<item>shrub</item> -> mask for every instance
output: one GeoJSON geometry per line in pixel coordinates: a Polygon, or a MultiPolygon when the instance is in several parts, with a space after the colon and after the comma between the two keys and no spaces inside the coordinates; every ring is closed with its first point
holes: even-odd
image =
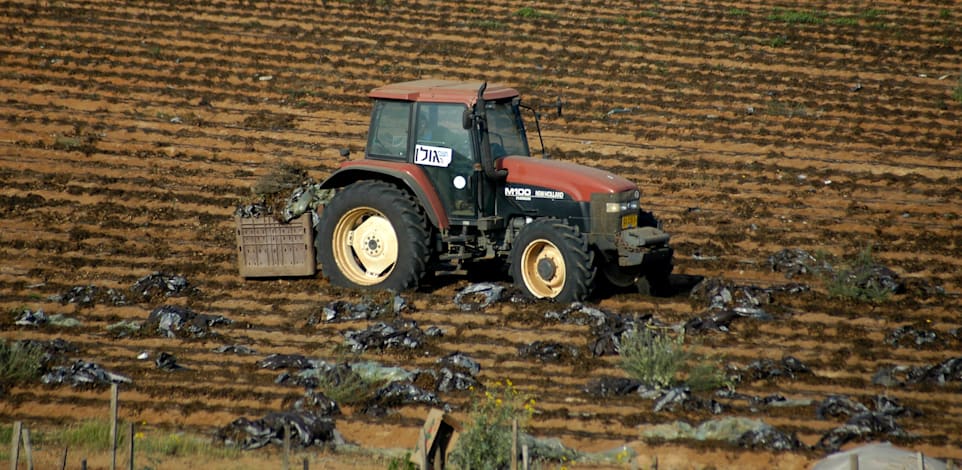
{"type": "Polygon", "coordinates": [[[692,366],[688,373],[686,383],[692,392],[712,391],[723,387],[733,391],[734,385],[731,379],[727,375],[723,367],[717,361],[705,360],[692,366]]]}
{"type": "Polygon", "coordinates": [[[508,379],[503,385],[500,381],[483,392],[477,390],[471,400],[470,411],[467,424],[450,456],[451,462],[460,468],[469,468],[473,470],[497,469],[507,467],[511,449],[512,422],[517,418],[519,433],[524,429],[534,410],[534,400],[520,393],[508,379]]]}
{"type": "Polygon", "coordinates": [[[960,78],[957,84],[952,91],[952,97],[957,103],[962,103],[962,78],[960,78]]]}
{"type": "Polygon", "coordinates": [[[39,377],[42,367],[43,350],[40,346],[30,343],[15,342],[9,345],[6,341],[0,340],[0,385],[0,390],[6,385],[11,385],[30,381],[39,377]]]}
{"type": "Polygon", "coordinates": [[[659,333],[647,327],[624,333],[621,337],[618,350],[621,357],[621,367],[630,376],[650,387],[667,387],[673,383],[677,374],[683,369],[689,356],[684,347],[684,331],[673,337],[659,333]]]}
{"type": "Polygon", "coordinates": [[[838,270],[833,274],[826,275],[826,288],[830,296],[850,300],[879,303],[886,301],[893,292],[892,287],[886,284],[880,276],[886,269],[875,261],[870,247],[866,247],[850,262],[848,267],[838,270]]]}

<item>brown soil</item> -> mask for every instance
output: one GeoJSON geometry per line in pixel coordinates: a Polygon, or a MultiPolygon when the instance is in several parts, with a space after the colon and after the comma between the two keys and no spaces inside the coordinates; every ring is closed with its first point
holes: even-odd
{"type": "MultiPolygon", "coordinates": [[[[739,393],[819,400],[841,393],[866,403],[882,393],[924,413],[898,421],[913,437],[896,443],[937,457],[962,459],[962,397],[959,384],[886,388],[871,383],[880,365],[930,365],[958,355],[958,342],[940,349],[892,348],[882,338],[899,326],[911,324],[946,332],[961,326],[962,254],[962,133],[959,66],[962,11],[957,5],[886,1],[862,8],[849,2],[796,3],[780,11],[815,12],[818,23],[790,23],[763,2],[670,2],[643,8],[635,2],[532,3],[542,17],[522,17],[512,2],[141,2],[7,2],[0,6],[0,116],[0,311],[0,338],[67,339],[81,347],[76,355],[135,378],[123,394],[123,418],[159,427],[209,433],[239,416],[260,417],[298,390],[273,385],[274,373],[257,369],[255,360],[275,352],[336,359],[345,328],[364,328],[366,323],[308,326],[308,312],[347,294],[320,279],[245,281],[237,276],[232,213],[258,179],[282,163],[301,165],[319,180],[337,166],[341,147],[363,155],[370,88],[384,83],[420,78],[486,79],[516,86],[529,104],[544,110],[542,128],[552,157],[601,167],[635,180],[643,190],[643,203],[662,218],[677,250],[677,272],[763,285],[787,282],[767,268],[767,256],[786,246],[849,256],[871,246],[875,257],[912,282],[943,286],[948,294],[931,297],[915,289],[878,306],[833,299],[809,276],[816,292],[783,302],[774,322],[738,321],[730,333],[700,335],[701,347],[736,365],[791,354],[814,368],[814,376],[738,384],[739,393]],[[157,270],[185,275],[200,292],[175,302],[235,320],[216,340],[191,341],[108,337],[103,327],[122,319],[141,320],[162,301],[80,308],[47,300],[79,284],[127,289],[138,278],[157,270]],[[84,322],[78,329],[16,328],[7,312],[23,307],[67,314],[84,322]],[[140,350],[173,352],[191,370],[171,375],[134,358],[140,350]],[[253,357],[212,354],[217,345],[240,342],[258,350],[253,357]],[[566,105],[560,118],[549,108],[560,96],[566,105]]],[[[706,413],[653,413],[651,402],[637,398],[594,400],[581,389],[598,375],[622,375],[614,357],[549,365],[515,357],[518,346],[541,338],[560,339],[583,349],[589,332],[544,321],[518,307],[500,306],[481,313],[461,313],[450,300],[466,278],[445,279],[407,296],[417,308],[410,318],[448,331],[425,358],[368,353],[361,357],[407,367],[428,366],[441,354],[462,350],[481,362],[485,382],[509,378],[539,403],[532,432],[589,452],[627,444],[639,451],[642,466],[658,456],[663,468],[804,468],[822,456],[814,452],[776,454],[721,445],[646,443],[638,439],[645,426],[681,419],[696,422],[713,417],[706,413]]],[[[50,427],[106,413],[107,392],[33,386],[13,388],[0,404],[0,419],[50,427]]],[[[377,420],[349,411],[337,424],[347,439],[369,448],[410,448],[427,409],[408,406],[377,420]]],[[[602,308],[678,323],[702,311],[683,293],[664,299],[625,294],[595,299],[602,308]]],[[[760,417],[810,444],[840,422],[816,419],[814,407],[753,411],[743,402],[732,402],[725,415],[760,417]]],[[[456,393],[442,397],[458,408],[468,396],[456,393]]]]}

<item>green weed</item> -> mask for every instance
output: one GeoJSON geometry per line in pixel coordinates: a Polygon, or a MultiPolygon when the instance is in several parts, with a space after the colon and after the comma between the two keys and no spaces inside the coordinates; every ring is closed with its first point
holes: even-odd
{"type": "Polygon", "coordinates": [[[775,8],[772,13],[768,16],[768,20],[784,22],[790,24],[823,24],[826,13],[814,10],[808,11],[787,10],[782,8],[775,8]]]}
{"type": "Polygon", "coordinates": [[[957,103],[962,103],[962,78],[960,78],[957,84],[952,91],[952,97],[957,103]]]}
{"type": "MultiPolygon", "coordinates": [[[[101,419],[92,419],[73,424],[58,432],[52,433],[50,437],[52,441],[60,443],[70,448],[83,448],[92,451],[106,451],[111,449],[110,434],[110,425],[109,421],[101,419]]],[[[118,444],[127,442],[123,432],[118,432],[118,444]]]]}
{"type": "Polygon", "coordinates": [[[876,269],[880,266],[873,257],[871,247],[866,247],[852,261],[848,262],[846,267],[836,270],[834,274],[824,274],[827,291],[831,297],[846,299],[862,302],[879,303],[886,301],[892,293],[890,289],[879,283],[876,269]]]}
{"type": "Polygon", "coordinates": [[[769,46],[775,48],[781,47],[787,44],[787,39],[784,35],[779,35],[769,40],[768,43],[769,46]]]}
{"type": "Polygon", "coordinates": [[[515,11],[514,15],[518,17],[529,19],[552,18],[555,16],[550,13],[543,12],[532,7],[523,7],[515,11]]]}
{"type": "Polygon", "coordinates": [[[27,382],[38,378],[42,369],[43,350],[40,346],[18,342],[10,344],[5,341],[0,340],[0,384],[10,385],[27,382]]]}
{"type": "Polygon", "coordinates": [[[621,361],[620,366],[629,376],[638,380],[649,387],[667,387],[673,384],[677,375],[684,367],[689,355],[684,348],[684,331],[673,337],[646,327],[623,333],[620,341],[619,350],[621,361]]]}
{"type": "Polygon", "coordinates": [[[507,26],[505,23],[495,20],[476,20],[469,23],[469,27],[470,26],[482,29],[493,30],[503,30],[507,28],[507,26]]]}
{"type": "Polygon", "coordinates": [[[470,411],[467,422],[455,447],[450,456],[451,462],[459,468],[468,468],[478,470],[493,470],[507,467],[511,446],[512,421],[518,420],[519,434],[525,428],[534,410],[535,401],[518,391],[509,379],[503,384],[499,382],[483,391],[476,390],[471,400],[470,411]]]}
{"type": "Polygon", "coordinates": [[[729,16],[738,17],[746,17],[750,15],[749,11],[743,9],[735,8],[734,7],[727,10],[726,14],[729,16]]]}
{"type": "Polygon", "coordinates": [[[859,20],[857,18],[849,17],[837,17],[830,20],[831,23],[835,25],[846,26],[854,26],[859,24],[859,20]]]}

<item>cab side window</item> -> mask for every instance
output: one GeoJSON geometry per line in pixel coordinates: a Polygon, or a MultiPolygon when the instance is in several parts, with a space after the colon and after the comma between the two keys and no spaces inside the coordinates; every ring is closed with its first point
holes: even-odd
{"type": "Polygon", "coordinates": [[[397,101],[379,100],[375,102],[371,123],[371,127],[369,132],[368,151],[371,155],[403,160],[407,159],[410,122],[411,103],[397,101]]]}

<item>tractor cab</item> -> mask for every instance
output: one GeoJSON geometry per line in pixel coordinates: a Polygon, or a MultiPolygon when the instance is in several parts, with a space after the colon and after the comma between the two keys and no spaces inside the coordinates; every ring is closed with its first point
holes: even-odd
{"type": "Polygon", "coordinates": [[[449,219],[456,224],[471,223],[480,216],[493,214],[494,191],[481,171],[487,163],[508,155],[526,157],[530,155],[523,121],[520,114],[518,92],[510,88],[492,87],[487,100],[483,100],[487,139],[473,126],[469,115],[476,112],[478,86],[455,82],[422,80],[390,85],[376,89],[370,95],[374,101],[366,159],[404,162],[416,165],[429,179],[449,219]]]}

